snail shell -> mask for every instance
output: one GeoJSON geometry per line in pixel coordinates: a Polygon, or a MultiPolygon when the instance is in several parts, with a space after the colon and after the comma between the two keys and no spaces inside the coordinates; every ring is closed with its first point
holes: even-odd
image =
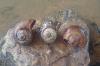
{"type": "Polygon", "coordinates": [[[24,45],[30,44],[32,42],[34,30],[32,30],[34,26],[36,21],[34,20],[25,20],[27,21],[23,21],[19,23],[15,26],[14,33],[14,38],[16,43],[24,45]]]}
{"type": "Polygon", "coordinates": [[[76,18],[72,18],[68,20],[60,26],[59,30],[60,36],[61,34],[63,41],[66,43],[64,44],[68,44],[75,47],[77,46],[80,47],[84,47],[88,45],[89,39],[89,29],[87,25],[84,20],[76,18]]]}
{"type": "Polygon", "coordinates": [[[41,29],[41,37],[44,41],[44,42],[48,43],[52,43],[56,40],[57,36],[57,33],[55,29],[54,25],[51,21],[48,21],[44,22],[44,23],[41,29]]]}

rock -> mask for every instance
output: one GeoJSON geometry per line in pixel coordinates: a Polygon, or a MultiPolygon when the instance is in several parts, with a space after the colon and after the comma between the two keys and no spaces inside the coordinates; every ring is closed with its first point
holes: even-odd
{"type": "MultiPolygon", "coordinates": [[[[36,26],[40,29],[41,26],[39,24],[39,28],[38,26],[34,24],[34,26],[32,26],[29,28],[30,24],[28,25],[23,25],[19,26],[19,28],[24,26],[24,28],[28,27],[29,29],[27,29],[33,33],[31,34],[35,36],[30,36],[34,38],[32,38],[32,42],[27,42],[26,41],[27,45],[20,44],[20,42],[15,42],[17,41],[13,38],[14,36],[12,35],[14,30],[16,30],[16,27],[12,28],[9,30],[8,31],[4,38],[0,41],[0,66],[88,66],[89,62],[90,64],[90,59],[88,49],[89,42],[90,40],[94,40],[95,39],[90,39],[89,36],[90,32],[86,37],[87,37],[87,41],[84,45],[84,47],[81,47],[65,45],[62,39],[62,35],[60,31],[59,33],[59,30],[62,24],[69,22],[71,20],[72,22],[75,21],[77,22],[79,20],[74,20],[77,18],[74,19],[73,15],[71,10],[66,10],[68,11],[63,11],[56,13],[56,15],[52,17],[47,18],[46,20],[51,20],[55,26],[56,27],[55,30],[56,30],[58,35],[57,34],[57,38],[53,43],[49,44],[44,42],[43,41],[40,37],[39,32],[38,32],[36,27],[34,28],[32,27],[36,26]]],[[[87,24],[87,27],[87,29],[88,27],[91,32],[90,28],[91,25],[89,24],[88,23],[84,23],[87,24]],[[90,25],[89,27],[88,25],[89,25],[90,25]]],[[[83,20],[82,20],[82,22],[87,22],[83,20]]],[[[45,21],[41,21],[39,22],[43,22],[45,21]]],[[[20,24],[21,23],[17,24],[20,25],[20,24]]],[[[85,26],[83,25],[82,25],[83,27],[85,26]]],[[[22,34],[24,34],[23,31],[22,34]]],[[[81,19],[79,18],[80,21],[81,19]]],[[[92,38],[94,38],[93,36],[92,38]]],[[[88,30],[87,31],[88,33],[88,30]]],[[[25,35],[26,37],[26,34],[25,35]]]]}

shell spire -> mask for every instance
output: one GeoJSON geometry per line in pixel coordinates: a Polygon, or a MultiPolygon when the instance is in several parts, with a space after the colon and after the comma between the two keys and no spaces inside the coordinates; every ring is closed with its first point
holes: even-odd
{"type": "Polygon", "coordinates": [[[16,43],[24,45],[30,44],[32,41],[35,29],[34,31],[33,28],[36,22],[37,21],[33,19],[29,19],[31,20],[22,21],[15,26],[13,36],[14,38],[16,43]]]}
{"type": "Polygon", "coordinates": [[[41,28],[41,38],[42,38],[44,42],[49,44],[54,42],[55,41],[57,37],[57,33],[55,25],[51,20],[48,20],[44,21],[44,22],[41,28]]]}

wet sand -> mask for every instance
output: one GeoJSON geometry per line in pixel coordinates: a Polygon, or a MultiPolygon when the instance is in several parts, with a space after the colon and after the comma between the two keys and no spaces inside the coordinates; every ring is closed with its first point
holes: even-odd
{"type": "Polygon", "coordinates": [[[56,11],[57,11],[69,8],[75,9],[76,12],[77,10],[78,15],[79,15],[85,18],[97,23],[100,27],[100,21],[99,23],[100,19],[100,0],[0,0],[0,38],[5,35],[8,29],[12,27],[18,22],[21,20],[26,19],[32,18],[37,19],[43,18],[55,12],[56,11]]]}

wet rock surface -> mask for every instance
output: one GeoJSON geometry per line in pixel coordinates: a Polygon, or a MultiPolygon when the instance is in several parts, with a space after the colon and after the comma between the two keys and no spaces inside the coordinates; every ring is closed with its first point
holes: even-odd
{"type": "Polygon", "coordinates": [[[63,46],[59,46],[59,43],[58,46],[54,45],[53,46],[49,46],[45,44],[41,41],[39,43],[39,39],[38,41],[33,43],[33,45],[28,46],[24,46],[16,45],[16,46],[11,48],[7,48],[7,50],[3,49],[2,52],[0,60],[3,62],[2,66],[51,66],[55,64],[57,62],[63,63],[61,64],[59,65],[61,66],[62,64],[66,64],[67,63],[63,60],[62,59],[67,57],[68,51],[69,51],[66,47],[62,45],[63,46]],[[7,62],[8,61],[10,62],[7,62]],[[5,64],[7,65],[4,65],[5,64]]]}
{"type": "MultiPolygon", "coordinates": [[[[1,45],[0,60],[0,65],[3,66],[88,66],[89,62],[90,64],[90,59],[88,49],[88,41],[84,48],[75,47],[67,46],[65,45],[60,37],[57,37],[57,41],[56,39],[55,42],[50,44],[46,44],[40,37],[41,36],[37,34],[39,33],[35,33],[34,41],[31,41],[33,42],[25,46],[24,45],[20,45],[19,43],[14,42],[14,39],[12,37],[12,31],[15,29],[10,29],[3,39],[0,44],[1,45]]],[[[64,12],[62,12],[60,16],[58,15],[52,18],[51,16],[49,19],[50,20],[54,21],[52,22],[58,21],[57,24],[55,22],[54,24],[58,25],[56,26],[59,30],[60,23],[61,24],[67,20],[67,18],[73,17],[72,16],[70,11],[69,13],[70,15],[69,16],[65,15],[62,15],[66,13],[64,12]]],[[[87,35],[88,37],[90,36],[88,35],[87,35]]]]}

